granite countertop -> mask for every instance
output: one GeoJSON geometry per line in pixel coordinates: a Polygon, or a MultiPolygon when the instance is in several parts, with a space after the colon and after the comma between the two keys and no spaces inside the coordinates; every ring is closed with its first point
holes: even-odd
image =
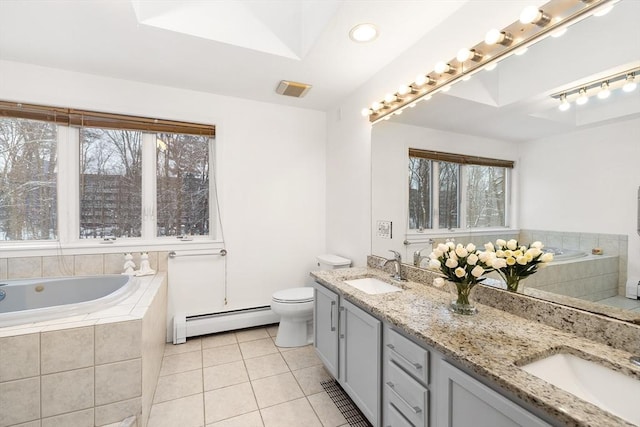
{"type": "Polygon", "coordinates": [[[346,299],[440,352],[446,357],[549,415],[558,422],[570,426],[634,426],[606,411],[550,384],[522,370],[517,366],[560,351],[571,353],[640,379],[640,369],[629,362],[630,353],[610,347],[546,325],[531,321],[485,305],[476,304],[479,313],[470,317],[452,313],[448,308],[451,298],[450,294],[432,286],[409,281],[401,284],[391,281],[388,274],[381,270],[363,267],[323,271],[317,271],[310,273],[318,282],[339,293],[346,299]],[[374,295],[368,294],[348,285],[343,281],[362,277],[374,277],[403,287],[405,291],[374,295]]]}

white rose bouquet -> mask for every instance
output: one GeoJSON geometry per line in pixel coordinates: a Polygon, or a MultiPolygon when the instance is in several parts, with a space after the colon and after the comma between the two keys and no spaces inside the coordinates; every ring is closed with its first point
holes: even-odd
{"type": "Polygon", "coordinates": [[[482,261],[500,274],[504,280],[509,291],[516,292],[521,280],[537,272],[539,268],[545,267],[547,263],[553,261],[553,254],[543,252],[544,245],[538,241],[534,242],[528,246],[521,245],[514,239],[507,241],[498,238],[495,245],[490,242],[484,245],[486,250],[478,255],[482,261]]]}
{"type": "MultiPolygon", "coordinates": [[[[465,246],[451,242],[439,244],[435,250],[430,254],[429,268],[438,271],[450,281],[456,285],[457,293],[457,300],[452,303],[452,309],[457,312],[465,314],[471,314],[476,312],[475,308],[470,304],[469,295],[474,286],[484,280],[483,276],[486,272],[491,270],[491,266],[479,258],[481,254],[471,242],[465,246]]],[[[436,279],[435,286],[443,285],[443,279],[436,279]]]]}

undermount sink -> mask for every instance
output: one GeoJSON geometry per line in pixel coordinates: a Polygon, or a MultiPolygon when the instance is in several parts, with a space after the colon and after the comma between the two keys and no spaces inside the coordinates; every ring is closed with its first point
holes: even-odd
{"type": "Polygon", "coordinates": [[[371,295],[388,293],[401,291],[402,289],[396,286],[390,284],[381,280],[374,278],[369,277],[367,278],[363,278],[350,280],[346,280],[345,283],[361,291],[371,295]]]}
{"type": "Polygon", "coordinates": [[[633,424],[640,425],[640,413],[637,409],[637,398],[640,394],[640,380],[631,377],[598,364],[567,353],[558,353],[525,365],[521,366],[522,369],[548,382],[633,424]]]}

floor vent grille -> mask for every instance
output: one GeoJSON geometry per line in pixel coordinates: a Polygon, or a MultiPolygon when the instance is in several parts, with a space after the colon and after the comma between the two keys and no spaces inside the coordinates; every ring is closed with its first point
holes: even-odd
{"type": "Polygon", "coordinates": [[[322,386],[347,421],[350,427],[372,427],[371,425],[335,380],[329,380],[321,382],[322,386]]]}

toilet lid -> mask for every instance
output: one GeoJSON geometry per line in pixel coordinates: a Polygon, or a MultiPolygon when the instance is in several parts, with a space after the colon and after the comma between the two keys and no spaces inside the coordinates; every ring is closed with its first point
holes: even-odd
{"type": "Polygon", "coordinates": [[[285,289],[278,291],[273,294],[272,299],[277,302],[294,303],[298,303],[309,302],[313,301],[313,297],[314,295],[312,287],[300,287],[296,288],[285,289]]]}

